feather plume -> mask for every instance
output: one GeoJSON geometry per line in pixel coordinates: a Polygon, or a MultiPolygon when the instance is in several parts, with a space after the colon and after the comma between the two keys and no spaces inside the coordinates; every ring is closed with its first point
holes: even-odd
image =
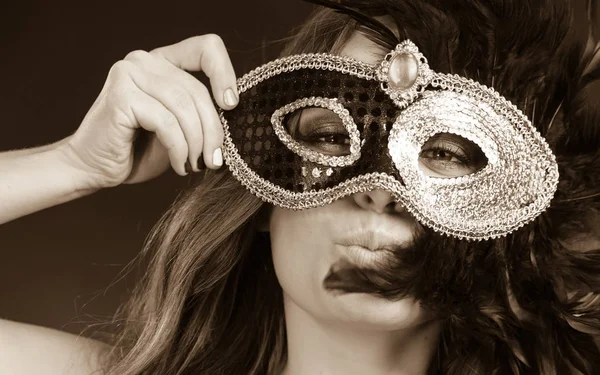
{"type": "Polygon", "coordinates": [[[575,1],[561,0],[456,0],[449,6],[440,0],[305,0],[329,7],[358,21],[372,40],[387,50],[393,49],[398,40],[411,39],[428,59],[431,67],[438,72],[458,74],[492,87],[523,110],[554,150],[559,164],[560,178],[558,190],[550,208],[532,223],[502,239],[477,243],[468,243],[428,233],[415,247],[422,251],[406,252],[387,271],[350,270],[352,277],[362,280],[365,288],[388,298],[397,298],[410,293],[447,323],[440,348],[443,353],[440,367],[445,374],[465,374],[466,368],[479,369],[479,373],[502,374],[577,374],[590,375],[600,373],[600,351],[593,340],[600,337],[600,229],[600,124],[600,6],[598,0],[575,1]],[[397,27],[393,31],[375,18],[385,14],[397,27]],[[497,358],[487,364],[481,358],[497,358]]]}
{"type": "Polygon", "coordinates": [[[369,5],[370,1],[363,1],[343,2],[328,0],[303,0],[303,1],[331,8],[340,13],[349,16],[357,21],[365,35],[375,43],[381,46],[386,50],[392,50],[400,42],[394,32],[382,23],[373,17],[373,11],[381,11],[381,7],[374,7],[369,5]]]}

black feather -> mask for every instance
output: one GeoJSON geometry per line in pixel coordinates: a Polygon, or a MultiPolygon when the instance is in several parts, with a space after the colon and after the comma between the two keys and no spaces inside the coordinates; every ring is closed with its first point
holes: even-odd
{"type": "Polygon", "coordinates": [[[382,47],[385,51],[391,51],[400,42],[395,33],[382,23],[376,19],[372,14],[381,13],[381,7],[374,7],[368,4],[374,2],[364,1],[341,2],[329,0],[302,0],[306,2],[327,7],[333,9],[337,12],[347,15],[354,19],[359,23],[361,31],[371,40],[382,47]],[[374,13],[369,14],[369,11],[374,13]]]}
{"type": "Polygon", "coordinates": [[[458,0],[450,2],[439,0],[304,0],[331,8],[356,20],[374,42],[391,51],[399,40],[411,39],[425,56],[434,70],[443,73],[456,73],[492,87],[523,110],[554,150],[559,165],[560,181],[550,208],[531,223],[506,237],[487,242],[470,243],[430,233],[415,247],[424,251],[406,252],[385,272],[353,271],[353,276],[386,297],[414,296],[446,323],[441,342],[441,367],[445,374],[467,374],[472,368],[487,374],[600,374],[600,351],[594,342],[600,335],[600,190],[600,7],[598,0],[575,1],[563,0],[458,0]],[[395,23],[398,36],[375,18],[384,15],[395,23]],[[573,244],[586,244],[583,251],[573,244]]]}

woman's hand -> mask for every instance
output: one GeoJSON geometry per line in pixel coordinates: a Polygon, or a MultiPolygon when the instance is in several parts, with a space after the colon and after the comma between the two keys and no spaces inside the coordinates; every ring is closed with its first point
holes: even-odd
{"type": "Polygon", "coordinates": [[[60,147],[69,163],[89,177],[84,188],[95,189],[145,181],[156,177],[165,171],[169,165],[180,175],[186,175],[189,170],[197,171],[200,158],[208,168],[218,168],[223,164],[221,148],[223,140],[223,129],[208,89],[199,81],[186,71],[202,71],[208,76],[216,102],[222,109],[231,109],[237,104],[238,98],[234,71],[222,40],[217,35],[205,35],[190,38],[175,44],[150,51],[133,51],[112,66],[103,89],[76,132],[60,147]],[[134,153],[134,142],[142,131],[151,132],[143,151],[134,153]]]}

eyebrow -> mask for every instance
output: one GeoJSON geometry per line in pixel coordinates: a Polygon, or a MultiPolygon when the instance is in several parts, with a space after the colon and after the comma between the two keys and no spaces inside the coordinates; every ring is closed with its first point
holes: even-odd
{"type": "Polygon", "coordinates": [[[331,110],[326,108],[312,107],[308,107],[303,109],[300,116],[299,115],[298,123],[307,122],[315,122],[319,123],[330,122],[341,122],[341,118],[331,110]]]}
{"type": "Polygon", "coordinates": [[[341,123],[342,121],[340,117],[331,110],[327,108],[315,107],[306,107],[297,110],[289,114],[286,119],[286,127],[292,136],[297,132],[301,124],[305,124],[310,123],[320,125],[320,124],[335,123],[341,123]]]}

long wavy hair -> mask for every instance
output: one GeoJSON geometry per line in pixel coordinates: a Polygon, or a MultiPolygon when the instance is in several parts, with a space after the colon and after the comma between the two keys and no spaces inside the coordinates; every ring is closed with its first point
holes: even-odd
{"type": "MultiPolygon", "coordinates": [[[[416,43],[437,72],[457,73],[493,87],[517,105],[529,116],[557,154],[561,176],[560,186],[551,208],[530,225],[500,240],[469,243],[444,238],[443,246],[454,250],[443,262],[439,273],[450,284],[462,289],[440,297],[440,301],[448,301],[443,330],[432,372],[448,375],[483,374],[600,374],[600,354],[594,340],[600,328],[600,249],[574,250],[573,241],[598,234],[593,224],[600,208],[596,194],[600,184],[600,130],[600,72],[597,45],[589,46],[597,31],[589,21],[598,19],[599,8],[591,1],[574,9],[566,0],[456,1],[450,8],[435,0],[355,1],[330,2],[345,4],[347,9],[319,8],[288,42],[282,55],[310,52],[338,52],[356,29],[366,31],[364,17],[391,15],[399,26],[399,33],[416,43]],[[487,275],[483,284],[472,275],[487,275]]],[[[114,322],[119,331],[106,358],[106,375],[185,375],[280,374],[285,365],[287,352],[282,292],[273,270],[269,236],[256,230],[260,220],[264,220],[270,208],[242,187],[226,169],[204,172],[196,186],[183,193],[154,228],[140,257],[146,273],[129,301],[121,308],[114,322]]]]}

